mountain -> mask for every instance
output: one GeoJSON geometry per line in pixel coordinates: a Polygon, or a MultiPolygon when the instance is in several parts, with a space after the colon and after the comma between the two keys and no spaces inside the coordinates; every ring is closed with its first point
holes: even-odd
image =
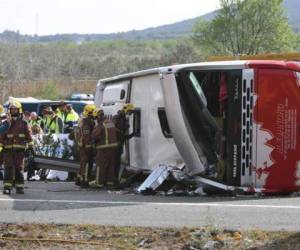
{"type": "MultiPolygon", "coordinates": [[[[115,33],[109,34],[62,34],[43,36],[38,36],[22,35],[16,32],[6,31],[0,34],[0,42],[11,42],[13,41],[34,43],[37,42],[75,42],[79,43],[87,41],[121,40],[137,40],[160,39],[167,39],[191,35],[193,27],[199,18],[201,17],[202,19],[207,21],[212,19],[218,14],[218,10],[204,15],[199,17],[186,20],[179,22],[146,29],[142,30],[134,30],[126,32],[115,33]]],[[[300,0],[284,0],[284,7],[288,18],[290,23],[296,32],[300,32],[300,17],[299,13],[300,7],[300,0]]]]}

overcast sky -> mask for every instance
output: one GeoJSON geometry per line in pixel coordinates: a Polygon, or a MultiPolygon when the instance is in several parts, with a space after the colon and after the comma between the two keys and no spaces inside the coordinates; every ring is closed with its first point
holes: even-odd
{"type": "Polygon", "coordinates": [[[0,0],[0,32],[7,30],[19,31],[23,34],[35,34],[36,32],[40,35],[64,33],[111,33],[158,26],[196,17],[217,9],[219,0],[0,0]]]}

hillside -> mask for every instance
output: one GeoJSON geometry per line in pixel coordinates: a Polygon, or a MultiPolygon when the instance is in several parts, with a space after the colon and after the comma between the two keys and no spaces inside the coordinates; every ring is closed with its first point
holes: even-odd
{"type": "MultiPolygon", "coordinates": [[[[78,43],[86,41],[93,41],[116,40],[139,40],[162,39],[167,39],[180,37],[184,36],[188,36],[192,33],[192,28],[199,18],[197,17],[179,22],[145,29],[143,30],[134,30],[126,32],[107,34],[64,34],[60,35],[38,36],[21,35],[21,34],[14,32],[6,31],[0,34],[0,42],[10,42],[14,41],[35,43],[36,42],[59,42],[63,41],[68,42],[76,42],[78,43]]],[[[295,31],[300,32],[300,15],[298,14],[300,9],[300,0],[284,0],[284,6],[288,18],[295,31]]],[[[199,17],[203,18],[203,20],[211,20],[219,11],[215,11],[199,17]]]]}

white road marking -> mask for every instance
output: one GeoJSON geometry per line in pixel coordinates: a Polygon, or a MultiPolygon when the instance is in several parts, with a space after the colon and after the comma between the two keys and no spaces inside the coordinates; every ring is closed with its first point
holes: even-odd
{"type": "Polygon", "coordinates": [[[29,203],[33,202],[48,203],[66,203],[73,204],[71,203],[80,204],[100,204],[106,205],[104,204],[113,205],[146,205],[169,206],[184,206],[207,207],[216,207],[239,208],[267,208],[284,209],[282,208],[289,209],[300,209],[300,205],[271,205],[249,204],[241,204],[219,203],[190,203],[182,202],[184,203],[177,202],[179,203],[169,202],[171,203],[165,202],[144,202],[122,201],[107,201],[85,200],[53,200],[31,199],[22,199],[4,198],[0,198],[0,202],[20,202],[29,203]]]}

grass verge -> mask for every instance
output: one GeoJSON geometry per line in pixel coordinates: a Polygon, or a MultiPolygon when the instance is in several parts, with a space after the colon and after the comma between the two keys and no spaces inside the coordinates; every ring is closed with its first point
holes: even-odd
{"type": "Polygon", "coordinates": [[[3,249],[101,249],[181,249],[185,250],[194,249],[300,249],[300,233],[294,232],[268,232],[259,230],[241,231],[222,230],[211,226],[200,228],[153,228],[131,227],[98,226],[94,225],[74,225],[52,224],[0,224],[0,248],[3,249]]]}

